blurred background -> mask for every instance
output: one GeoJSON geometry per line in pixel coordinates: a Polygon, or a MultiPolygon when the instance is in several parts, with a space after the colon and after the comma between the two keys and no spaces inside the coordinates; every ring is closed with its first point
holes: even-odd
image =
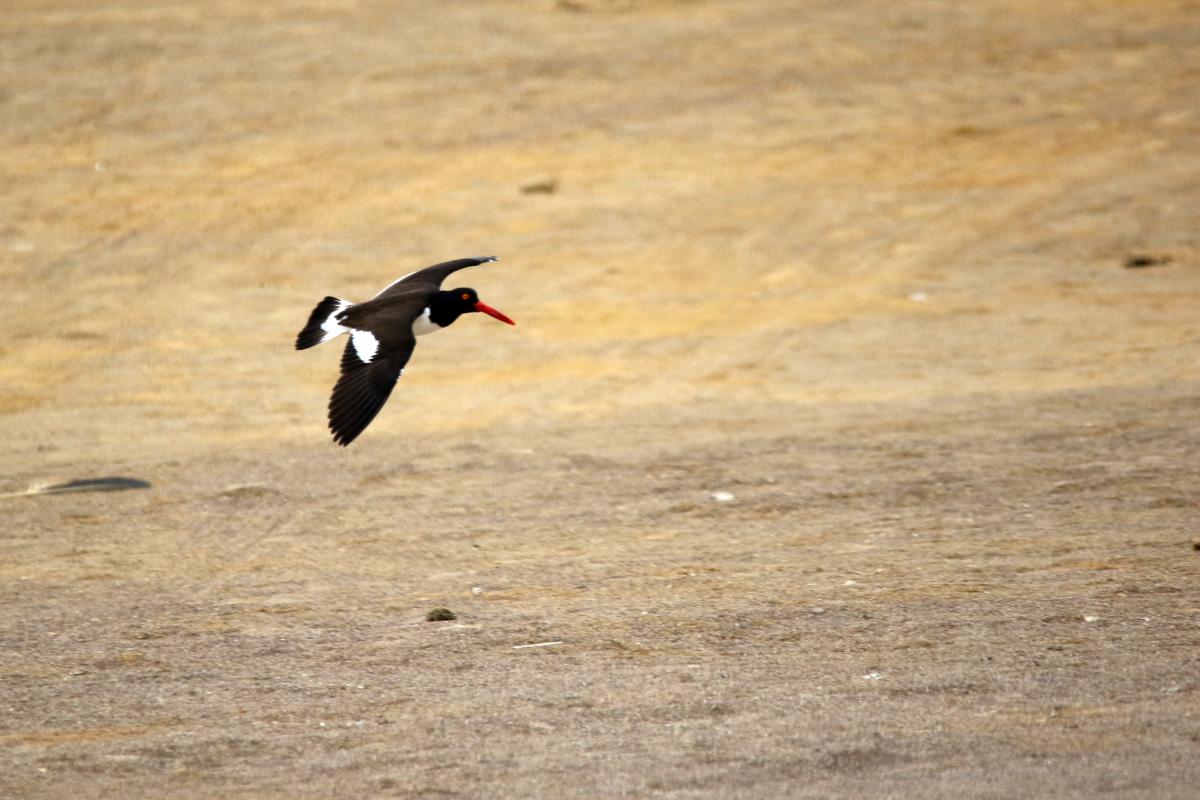
{"type": "Polygon", "coordinates": [[[453,3],[295,2],[10,3],[3,19],[2,242],[4,349],[0,367],[0,423],[17,451],[70,443],[71,457],[121,453],[144,437],[221,448],[235,442],[320,442],[337,352],[290,353],[291,337],[326,293],[362,300],[412,268],[463,255],[498,254],[500,264],[460,276],[521,324],[511,331],[474,318],[447,337],[423,341],[392,405],[372,429],[373,438],[552,418],[636,421],[662,405],[706,418],[740,417],[758,402],[815,403],[1060,388],[1191,375],[1195,367],[1197,90],[1195,30],[1167,2],[969,3],[726,2],[635,0],[453,3]],[[1163,269],[1123,270],[1124,260],[1142,255],[1162,261],[1163,269]]]}

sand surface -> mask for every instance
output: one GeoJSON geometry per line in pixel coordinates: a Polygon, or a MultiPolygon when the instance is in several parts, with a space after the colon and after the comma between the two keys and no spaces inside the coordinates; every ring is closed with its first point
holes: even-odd
{"type": "Polygon", "coordinates": [[[0,16],[0,492],[109,475],[150,482],[150,488],[0,498],[0,796],[15,798],[831,798],[1195,798],[1200,774],[1200,328],[1200,6],[1191,1],[885,2],[658,0],[143,2],[9,0],[0,16]],[[388,407],[349,450],[331,445],[323,420],[341,344],[297,353],[292,338],[326,293],[362,301],[403,272],[452,257],[493,254],[503,260],[459,275],[519,327],[475,316],[421,342],[388,407]],[[425,622],[434,607],[451,608],[455,621],[425,622]]]}

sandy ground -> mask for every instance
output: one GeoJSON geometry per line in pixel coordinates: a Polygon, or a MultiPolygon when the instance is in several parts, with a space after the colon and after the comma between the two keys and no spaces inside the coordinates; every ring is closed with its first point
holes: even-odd
{"type": "Polygon", "coordinates": [[[151,482],[151,489],[0,498],[0,796],[13,798],[1040,797],[1194,798],[1200,776],[1200,254],[1200,8],[1194,2],[833,2],[574,0],[515,2],[84,2],[11,0],[0,15],[0,430],[5,442],[0,492],[61,480],[122,476],[151,482]],[[399,275],[434,261],[482,253],[503,259],[461,277],[520,324],[514,330],[480,316],[422,341],[388,408],[349,450],[331,445],[323,422],[340,346],[296,353],[290,343],[313,305],[327,293],[363,300],[399,275]],[[455,621],[425,622],[433,607],[451,608],[455,621]]]}

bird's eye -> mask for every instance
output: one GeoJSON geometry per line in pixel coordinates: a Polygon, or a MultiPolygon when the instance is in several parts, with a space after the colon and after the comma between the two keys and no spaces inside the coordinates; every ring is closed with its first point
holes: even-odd
{"type": "Polygon", "coordinates": [[[469,293],[464,293],[460,296],[462,300],[467,301],[471,298],[470,297],[469,293]]]}

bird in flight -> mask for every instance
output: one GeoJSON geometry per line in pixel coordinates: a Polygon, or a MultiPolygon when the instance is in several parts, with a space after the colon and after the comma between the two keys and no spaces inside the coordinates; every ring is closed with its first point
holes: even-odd
{"type": "Polygon", "coordinates": [[[341,361],[341,373],[329,401],[329,426],[336,444],[347,446],[367,427],[384,405],[416,346],[416,337],[448,327],[464,313],[482,312],[510,325],[516,325],[508,316],[480,301],[474,288],[461,288],[445,291],[440,288],[444,279],[455,271],[497,260],[494,256],[453,260],[427,267],[397,279],[369,301],[357,304],[330,296],[318,303],[294,343],[297,350],[307,349],[348,332],[349,336],[341,361]]]}

